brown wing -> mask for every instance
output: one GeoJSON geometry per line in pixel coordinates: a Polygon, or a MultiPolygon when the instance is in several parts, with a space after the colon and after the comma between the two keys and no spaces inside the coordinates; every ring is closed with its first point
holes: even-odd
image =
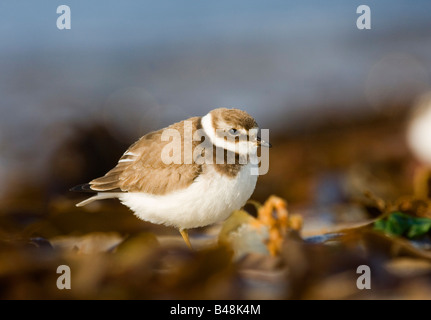
{"type": "MultiPolygon", "coordinates": [[[[116,167],[109,171],[105,176],[95,179],[90,182],[90,188],[95,191],[107,192],[111,191],[136,192],[142,192],[160,195],[184,188],[190,185],[201,172],[201,165],[195,163],[195,161],[191,164],[165,164],[162,160],[161,156],[163,148],[173,141],[162,141],[162,134],[164,129],[149,133],[140,139],[129,148],[120,159],[116,167]]],[[[176,129],[180,133],[182,143],[184,140],[184,121],[170,125],[167,129],[176,129]]],[[[200,117],[194,117],[185,121],[190,121],[194,129],[200,126],[200,117]]],[[[193,148],[200,143],[201,142],[193,142],[193,148]]],[[[183,142],[180,149],[183,155],[183,142]]]]}

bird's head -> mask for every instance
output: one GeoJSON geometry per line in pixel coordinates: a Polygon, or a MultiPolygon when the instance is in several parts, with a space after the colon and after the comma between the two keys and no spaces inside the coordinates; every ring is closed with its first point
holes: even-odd
{"type": "Polygon", "coordinates": [[[254,118],[244,111],[237,109],[218,108],[213,110],[202,118],[202,126],[206,134],[215,146],[234,152],[241,155],[256,153],[257,147],[262,146],[267,147],[271,147],[271,143],[262,140],[258,134],[259,128],[257,123],[254,118]]]}

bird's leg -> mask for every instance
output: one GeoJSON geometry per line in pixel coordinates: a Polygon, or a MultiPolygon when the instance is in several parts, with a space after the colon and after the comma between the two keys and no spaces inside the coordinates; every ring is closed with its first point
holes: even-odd
{"type": "Polygon", "coordinates": [[[190,249],[192,249],[192,247],[189,239],[188,232],[186,229],[179,229],[179,231],[181,234],[185,242],[190,249]]]}

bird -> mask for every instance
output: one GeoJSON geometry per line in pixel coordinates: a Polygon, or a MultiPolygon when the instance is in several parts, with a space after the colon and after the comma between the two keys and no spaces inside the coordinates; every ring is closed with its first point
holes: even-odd
{"type": "Polygon", "coordinates": [[[189,229],[207,226],[225,220],[235,211],[243,207],[254,191],[258,176],[257,147],[271,147],[271,143],[260,138],[258,125],[254,118],[245,111],[238,109],[218,108],[212,110],[204,116],[192,117],[159,130],[148,133],[131,145],[121,157],[116,166],[104,175],[89,182],[73,187],[71,191],[94,193],[91,197],[75,205],[81,207],[97,200],[116,198],[140,219],[155,224],[160,224],[178,229],[187,246],[192,248],[188,233],[189,229]]]}

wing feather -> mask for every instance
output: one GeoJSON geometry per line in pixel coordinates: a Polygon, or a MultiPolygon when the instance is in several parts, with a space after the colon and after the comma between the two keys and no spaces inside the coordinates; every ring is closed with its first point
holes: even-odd
{"type": "MultiPolygon", "coordinates": [[[[102,192],[111,192],[120,190],[123,192],[143,192],[158,195],[164,194],[185,188],[191,184],[201,172],[201,165],[195,163],[189,164],[165,164],[162,160],[161,153],[163,148],[172,141],[162,141],[161,137],[164,129],[149,133],[133,144],[123,155],[115,167],[102,177],[93,180],[89,183],[91,190],[102,192]]],[[[180,134],[183,142],[184,136],[184,121],[171,125],[168,129],[176,129],[180,134]]],[[[195,117],[187,120],[192,122],[193,128],[200,128],[200,117],[195,117]]],[[[194,148],[201,142],[195,141],[192,146],[194,148]]]]}

